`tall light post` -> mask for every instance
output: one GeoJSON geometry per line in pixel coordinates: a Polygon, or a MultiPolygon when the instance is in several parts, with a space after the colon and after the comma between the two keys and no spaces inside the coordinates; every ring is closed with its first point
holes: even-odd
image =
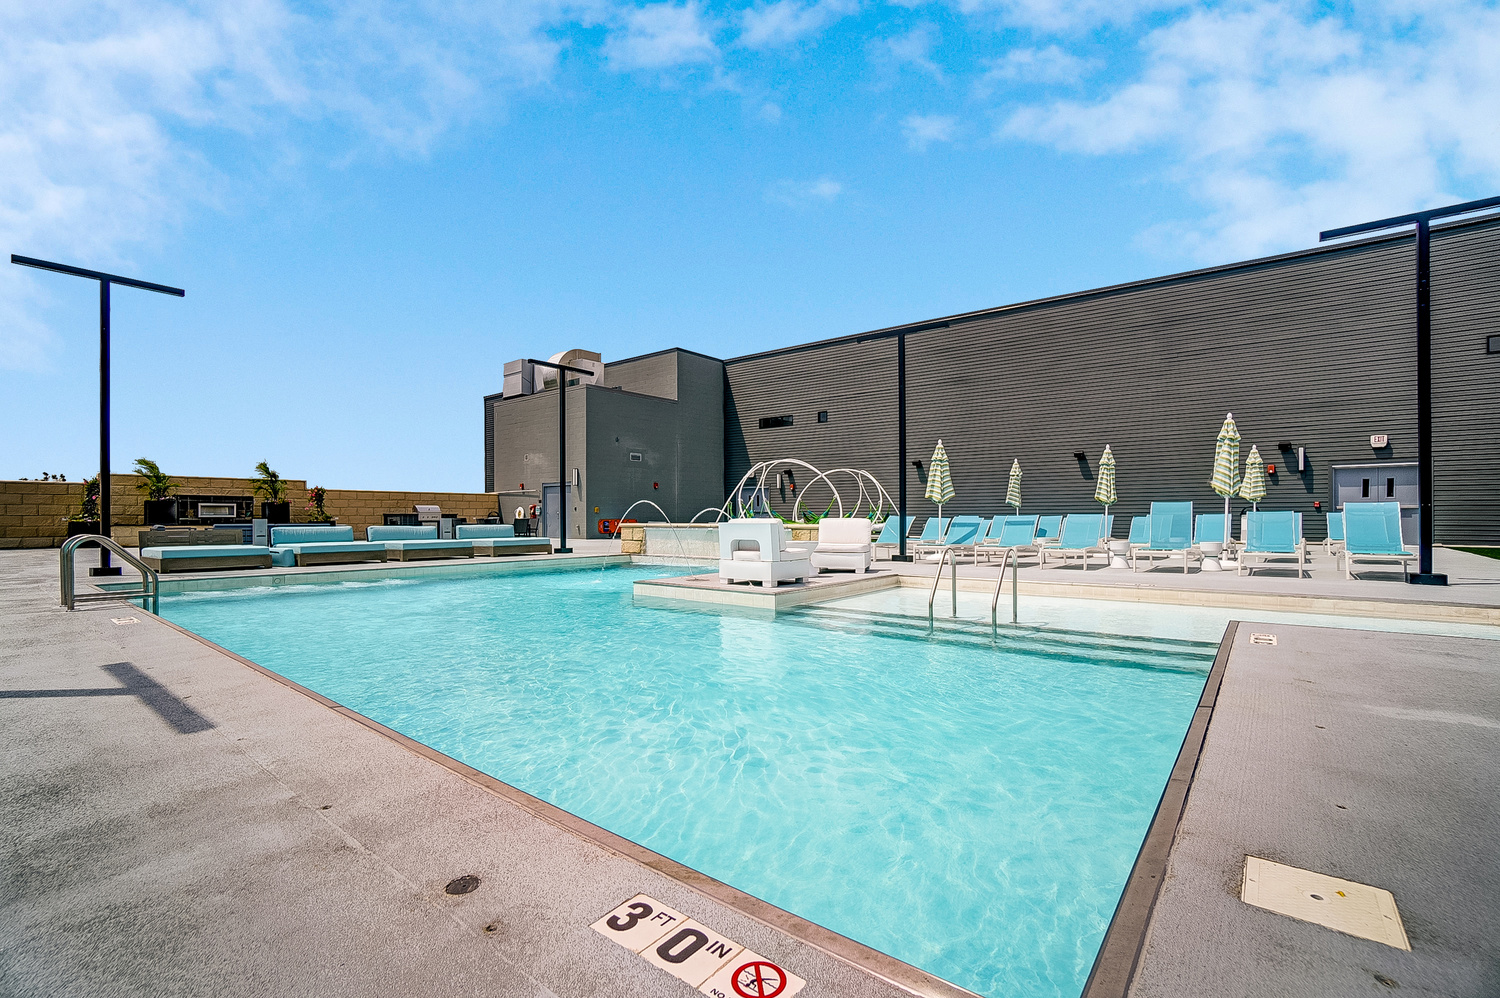
{"type": "Polygon", "coordinates": [[[558,370],[559,412],[559,439],[558,443],[559,479],[559,503],[561,507],[561,536],[555,553],[571,553],[572,549],[567,545],[567,529],[569,525],[568,490],[571,484],[571,477],[567,469],[566,454],[566,372],[588,377],[598,372],[570,367],[556,362],[528,359],[524,362],[537,367],[552,368],[558,370]]]}
{"type": "MultiPolygon", "coordinates": [[[[12,254],[11,263],[99,281],[100,348],[100,534],[108,539],[111,535],[110,469],[110,318],[111,314],[110,287],[114,284],[180,297],[185,297],[185,290],[162,285],[12,254]]],[[[121,574],[121,568],[111,565],[109,550],[101,545],[99,566],[89,571],[93,576],[111,576],[121,574]]]]}
{"type": "Polygon", "coordinates": [[[1419,486],[1419,571],[1408,576],[1410,584],[1447,586],[1447,575],[1433,572],[1433,547],[1434,525],[1432,433],[1430,240],[1431,220],[1500,207],[1500,197],[1492,197],[1320,232],[1319,239],[1325,241],[1356,234],[1412,225],[1416,225],[1416,330],[1419,486]]]}

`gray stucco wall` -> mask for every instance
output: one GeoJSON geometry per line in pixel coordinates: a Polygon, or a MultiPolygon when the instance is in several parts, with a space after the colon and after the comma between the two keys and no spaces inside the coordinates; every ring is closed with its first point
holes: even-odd
{"type": "MultiPolygon", "coordinates": [[[[492,445],[495,491],[523,490],[540,494],[541,485],[558,482],[558,398],[555,389],[527,396],[492,399],[492,445]]],[[[591,388],[576,386],[568,389],[566,403],[568,423],[567,448],[569,466],[584,469],[587,444],[586,397],[591,388]]],[[[587,505],[588,485],[586,480],[579,496],[575,497],[572,523],[579,524],[587,505]]],[[[508,521],[512,511],[508,508],[503,511],[508,521]]]]}
{"type": "MultiPolygon", "coordinates": [[[[1208,487],[1215,436],[1227,410],[1234,412],[1246,454],[1253,443],[1277,469],[1262,507],[1302,510],[1309,539],[1322,538],[1325,522],[1311,504],[1329,505],[1331,464],[1416,460],[1413,239],[1406,237],[1264,261],[953,319],[950,326],[907,335],[909,459],[927,460],[942,437],[952,463],[957,496],[945,513],[1000,513],[1012,458],[1021,460],[1025,512],[1092,511],[1098,456],[1111,443],[1118,462],[1117,535],[1154,500],[1192,500],[1205,513],[1223,506],[1208,487]],[[1295,473],[1295,452],[1278,452],[1280,440],[1307,448],[1307,472],[1295,473]],[[1391,446],[1374,452],[1368,438],[1388,433],[1391,446]]],[[[867,468],[896,494],[895,341],[841,342],[727,361],[726,491],[756,460],[784,457],[867,468]],[[793,427],[760,430],[760,417],[793,414],[793,427]],[[829,410],[829,423],[815,422],[819,409],[829,410]]],[[[1500,476],[1500,451],[1493,443],[1500,421],[1500,355],[1485,354],[1485,336],[1500,331],[1500,222],[1441,230],[1434,237],[1434,359],[1437,490],[1436,538],[1441,542],[1500,543],[1500,518],[1490,497],[1500,476]]],[[[910,511],[921,517],[936,512],[909,464],[910,511]]]]}
{"type": "MultiPolygon", "coordinates": [[[[724,383],[722,362],[690,353],[673,351],[668,358],[674,375],[671,398],[656,398],[602,388],[589,389],[589,526],[597,537],[597,519],[621,516],[634,501],[646,498],[658,504],[672,521],[684,521],[705,507],[722,504],[724,469],[723,444],[724,383]],[[643,456],[639,463],[628,460],[632,451],[643,456]]],[[[643,506],[630,515],[642,521],[660,518],[658,513],[643,506]]],[[[657,372],[666,366],[661,356],[647,358],[657,372]]],[[[613,384],[612,371],[607,371],[606,384],[613,384]]]]}

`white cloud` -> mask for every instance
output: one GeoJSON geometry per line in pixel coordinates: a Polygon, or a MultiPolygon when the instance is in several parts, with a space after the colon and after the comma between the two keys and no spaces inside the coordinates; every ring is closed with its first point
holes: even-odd
{"type": "Polygon", "coordinates": [[[820,204],[830,203],[844,193],[844,185],[826,176],[810,181],[781,180],[769,186],[766,193],[767,200],[788,206],[800,208],[820,204]]]}
{"type": "Polygon", "coordinates": [[[858,9],[856,0],[817,0],[811,3],[804,3],[799,0],[779,0],[773,3],[754,6],[743,11],[741,18],[743,28],[740,37],[741,44],[751,48],[767,48],[791,44],[820,31],[826,26],[858,9]]]}
{"type": "Polygon", "coordinates": [[[1081,81],[1094,64],[1090,61],[1069,53],[1055,44],[1040,48],[1018,48],[1008,51],[1003,57],[990,61],[986,71],[973,88],[978,99],[987,99],[1002,85],[1010,83],[1040,83],[1044,84],[1075,83],[1081,81]]]}
{"type": "Polygon", "coordinates": [[[1003,23],[1047,31],[1077,32],[1096,27],[1128,24],[1147,14],[1181,9],[1192,5],[1192,0],[950,0],[961,11],[970,14],[984,13],[993,15],[1003,23]]]}
{"type": "Polygon", "coordinates": [[[909,147],[917,151],[925,151],[933,142],[950,142],[954,139],[958,123],[957,118],[951,115],[914,115],[907,117],[900,123],[909,147]]]}
{"type": "Polygon", "coordinates": [[[1500,11],[1489,5],[1457,3],[1389,17],[1369,10],[1344,16],[1262,3],[1194,13],[1147,35],[1142,44],[1144,67],[1136,76],[1089,100],[1066,100],[1024,107],[1006,117],[1000,134],[1089,155],[1164,154],[1173,165],[1165,179],[1180,184],[1209,209],[1205,220],[1163,223],[1144,235],[1146,241],[1212,258],[1269,252],[1307,244],[1319,229],[1487,193],[1500,183],[1500,11]]]}
{"type": "Polygon", "coordinates": [[[942,70],[932,58],[932,51],[938,39],[938,29],[930,22],[924,22],[915,26],[906,34],[882,40],[879,51],[898,66],[908,65],[928,73],[938,80],[942,78],[942,70]]]}
{"type": "MultiPolygon", "coordinates": [[[[279,0],[242,0],[236,4],[178,5],[140,0],[52,0],[0,7],[0,244],[9,250],[110,269],[125,265],[132,249],[157,242],[191,211],[229,196],[232,176],[243,176],[289,152],[292,131],[309,122],[323,123],[321,155],[338,158],[365,149],[421,156],[449,127],[486,107],[485,95],[549,78],[560,46],[542,30],[565,12],[560,0],[524,0],[499,7],[431,4],[416,6],[337,0],[316,23],[279,0]],[[221,162],[210,157],[205,137],[229,140],[221,162]]],[[[8,265],[0,273],[0,367],[45,367],[48,335],[34,315],[43,299],[36,278],[8,265]]]]}
{"type": "Polygon", "coordinates": [[[696,1],[679,4],[663,2],[632,9],[623,16],[623,29],[611,33],[604,45],[604,52],[611,66],[619,70],[663,69],[686,64],[710,61],[717,57],[718,51],[696,1]]]}

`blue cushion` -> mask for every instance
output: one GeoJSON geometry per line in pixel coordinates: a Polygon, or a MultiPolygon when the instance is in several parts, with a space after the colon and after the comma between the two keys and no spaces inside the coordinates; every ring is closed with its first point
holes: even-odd
{"type": "Polygon", "coordinates": [[[514,526],[510,524],[464,524],[456,526],[456,536],[460,539],[507,538],[514,537],[514,526]]]}
{"type": "Polygon", "coordinates": [[[370,526],[366,528],[367,540],[372,541],[392,541],[437,540],[437,527],[432,525],[426,526],[405,526],[389,525],[387,526],[370,526]]]}
{"type": "Polygon", "coordinates": [[[164,560],[199,558],[213,558],[240,555],[249,556],[265,556],[271,554],[270,547],[253,545],[184,545],[180,546],[156,547],[142,549],[142,557],[164,560]]]}
{"type": "Polygon", "coordinates": [[[477,547],[513,547],[546,545],[550,548],[551,544],[549,538],[527,537],[522,538],[506,537],[499,538],[473,538],[467,539],[477,547]]]}
{"type": "Polygon", "coordinates": [[[353,542],[353,526],[320,526],[291,525],[270,527],[272,546],[313,542],[353,542]]]}

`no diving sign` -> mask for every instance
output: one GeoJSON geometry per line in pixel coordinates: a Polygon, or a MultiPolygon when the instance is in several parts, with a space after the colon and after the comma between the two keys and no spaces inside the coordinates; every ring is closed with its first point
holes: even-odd
{"type": "Polygon", "coordinates": [[[593,929],[712,998],[793,998],[805,985],[805,980],[696,921],[642,893],[617,907],[593,924],[593,929]]]}

